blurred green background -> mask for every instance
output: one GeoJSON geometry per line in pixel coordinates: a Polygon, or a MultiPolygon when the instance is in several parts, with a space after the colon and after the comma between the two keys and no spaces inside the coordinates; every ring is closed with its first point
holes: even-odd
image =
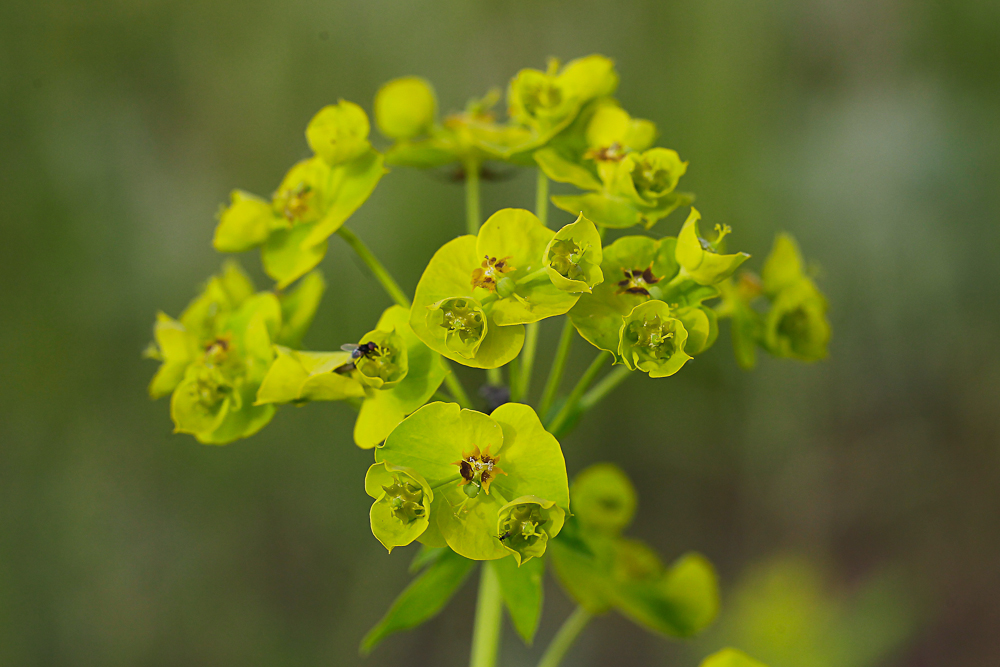
{"type": "MultiPolygon", "coordinates": [[[[302,130],[314,112],[341,97],[369,106],[381,81],[412,73],[432,79],[445,111],[505,81],[520,68],[599,51],[616,59],[622,78],[619,96],[628,111],[659,123],[662,143],[692,162],[684,186],[697,193],[704,218],[733,225],[732,245],[762,258],[778,230],[791,231],[821,270],[835,332],[829,361],[809,366],[766,359],[749,375],[735,367],[725,332],[714,350],[668,381],[634,377],[563,442],[571,475],[594,461],[612,460],[631,472],[640,491],[641,511],[633,531],[670,559],[691,548],[716,562],[724,584],[724,613],[715,630],[692,646],[666,642],[612,615],[595,621],[566,664],[692,666],[709,651],[731,642],[777,667],[990,666],[1000,665],[1000,308],[1000,3],[990,0],[923,3],[889,0],[643,2],[339,0],[327,1],[5,0],[0,15],[0,665],[164,665],[463,665],[467,659],[475,588],[470,581],[442,616],[415,632],[395,636],[362,661],[355,647],[407,580],[407,549],[389,557],[370,533],[362,477],[371,455],[352,445],[350,408],[332,403],[283,410],[259,436],[217,449],[171,433],[167,402],[149,402],[144,390],[156,364],[141,359],[157,308],[176,315],[221,262],[210,246],[215,212],[234,186],[267,195],[292,163],[308,154],[302,130]]],[[[399,169],[386,178],[351,223],[411,291],[433,250],[463,229],[461,188],[431,175],[399,169]]],[[[389,300],[337,240],[322,266],[332,287],[305,344],[329,350],[369,329],[389,300]]],[[[484,210],[533,204],[533,176],[485,185],[484,210]]],[[[546,642],[572,607],[552,584],[538,643],[546,642]]],[[[530,665],[538,657],[507,632],[504,665],[530,665]]],[[[578,374],[593,353],[579,342],[570,374],[578,374]]],[[[543,361],[557,334],[552,324],[543,328],[543,361]]],[[[683,216],[675,213],[656,230],[675,234],[683,216]]],[[[257,256],[243,262],[260,276],[257,256]]]]}

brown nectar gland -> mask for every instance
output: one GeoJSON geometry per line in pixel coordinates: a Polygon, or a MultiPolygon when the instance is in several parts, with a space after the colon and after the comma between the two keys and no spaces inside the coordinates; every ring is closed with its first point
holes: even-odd
{"type": "Polygon", "coordinates": [[[618,294],[622,293],[637,294],[649,296],[649,292],[646,286],[658,283],[660,279],[653,274],[650,266],[641,271],[639,270],[623,270],[625,279],[618,282],[618,294]]]}
{"type": "Polygon", "coordinates": [[[498,280],[505,274],[514,270],[514,267],[509,264],[510,256],[502,258],[491,257],[487,255],[481,264],[481,266],[473,271],[472,276],[471,284],[473,288],[480,287],[495,292],[498,280]]]}
{"type": "Polygon", "coordinates": [[[624,158],[626,154],[622,147],[618,142],[614,142],[609,146],[597,148],[593,148],[589,150],[584,154],[584,158],[604,162],[619,162],[624,158]]]}
{"type": "Polygon", "coordinates": [[[464,454],[459,461],[454,462],[459,468],[463,480],[458,484],[462,486],[472,484],[479,486],[488,494],[491,482],[499,475],[508,474],[498,466],[499,456],[490,456],[488,446],[482,453],[476,445],[471,453],[464,454]]]}
{"type": "Polygon", "coordinates": [[[284,193],[287,198],[282,212],[285,218],[291,222],[301,219],[308,213],[311,197],[313,193],[311,186],[305,183],[301,183],[293,189],[284,193]]]}

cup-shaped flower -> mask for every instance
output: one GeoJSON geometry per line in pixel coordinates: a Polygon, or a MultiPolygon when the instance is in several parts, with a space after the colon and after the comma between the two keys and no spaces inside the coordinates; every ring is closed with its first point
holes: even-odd
{"type": "Polygon", "coordinates": [[[435,121],[437,110],[437,101],[433,88],[424,78],[409,76],[390,80],[380,88],[375,99],[374,108],[376,123],[381,133],[387,137],[396,140],[405,140],[427,133],[435,121]]]}
{"type": "Polygon", "coordinates": [[[574,514],[584,529],[616,535],[628,527],[632,520],[637,506],[637,496],[631,481],[621,469],[611,463],[599,463],[588,467],[574,478],[571,488],[571,495],[574,505],[574,514]]]}
{"type": "Polygon", "coordinates": [[[565,226],[558,230],[549,242],[544,251],[544,259],[549,277],[555,287],[561,290],[572,293],[591,292],[593,287],[603,282],[604,278],[600,266],[603,257],[601,236],[593,223],[581,214],[576,221],[565,226]]]}
{"type": "MultiPolygon", "coordinates": [[[[498,530],[501,509],[514,499],[530,496],[544,499],[565,511],[569,509],[569,493],[564,461],[558,441],[546,431],[529,405],[506,403],[489,415],[462,409],[456,404],[430,403],[403,420],[375,452],[376,461],[411,468],[421,475],[434,492],[431,516],[433,528],[420,538],[426,544],[434,544],[437,537],[461,555],[478,561],[502,558],[510,553],[498,530]]],[[[550,539],[559,532],[550,506],[551,523],[544,526],[550,539]]]]}
{"type": "MultiPolygon", "coordinates": [[[[566,313],[577,301],[579,294],[563,290],[551,280],[546,251],[555,235],[532,214],[522,209],[503,209],[490,217],[481,227],[478,236],[462,236],[444,245],[430,261],[416,288],[410,323],[415,333],[430,347],[445,356],[465,365],[483,368],[494,368],[507,363],[517,355],[523,342],[523,324],[566,313]]],[[[582,233],[583,225],[565,233],[565,237],[591,238],[582,233]]],[[[592,247],[589,262],[593,261],[597,249],[592,247]]]]}
{"type": "Polygon", "coordinates": [[[402,337],[396,330],[384,330],[376,329],[362,337],[357,347],[352,350],[352,359],[360,380],[366,385],[375,389],[387,389],[397,385],[406,377],[408,370],[408,353],[402,337]]]}
{"type": "Polygon", "coordinates": [[[825,358],[828,352],[827,348],[831,333],[830,325],[826,318],[827,302],[825,298],[810,279],[804,277],[785,287],[774,297],[764,322],[764,345],[773,355],[807,361],[815,361],[825,358]]]}
{"type": "Polygon", "coordinates": [[[499,509],[498,531],[499,539],[505,548],[513,555],[519,566],[534,557],[540,557],[544,554],[550,535],[556,535],[561,529],[565,519],[565,511],[553,502],[534,496],[523,496],[509,502],[499,509]]]}
{"type": "Polygon", "coordinates": [[[557,182],[570,183],[584,190],[599,192],[611,187],[620,162],[633,151],[643,151],[650,147],[656,136],[656,127],[650,120],[634,119],[611,98],[601,98],[587,105],[581,112],[577,120],[547,145],[533,153],[534,161],[547,177],[557,182]]]}
{"type": "MultiPolygon", "coordinates": [[[[146,354],[163,362],[150,386],[150,394],[154,399],[172,393],[171,414],[177,432],[191,433],[202,443],[223,444],[252,434],[264,426],[273,416],[273,406],[254,406],[254,396],[273,359],[272,342],[282,338],[283,304],[289,317],[302,319],[291,304],[284,304],[271,292],[254,293],[253,284],[235,264],[228,264],[223,272],[209,280],[201,294],[192,301],[178,320],[159,313],[154,330],[155,341],[146,354]]],[[[301,300],[298,306],[307,310],[316,306],[301,300]]]]}
{"type": "Polygon", "coordinates": [[[368,138],[370,127],[368,118],[361,106],[341,99],[338,104],[325,106],[312,118],[306,130],[307,140],[313,152],[331,166],[335,166],[347,163],[367,153],[370,149],[368,138]]]}
{"type": "Polygon", "coordinates": [[[716,226],[717,238],[710,242],[704,239],[699,233],[698,222],[702,216],[693,207],[677,238],[676,259],[679,264],[694,281],[702,285],[712,285],[718,283],[732,275],[739,266],[751,256],[746,253],[720,254],[720,242],[731,230],[726,226],[716,226]]]}
{"type": "Polygon", "coordinates": [[[542,145],[571,123],[585,103],[593,99],[609,95],[617,88],[618,76],[610,59],[599,55],[592,55],[571,61],[561,68],[558,60],[551,59],[546,72],[529,68],[521,70],[510,82],[507,96],[509,116],[513,122],[529,129],[532,134],[529,142],[514,149],[520,151],[542,145]]]}
{"type": "Polygon", "coordinates": [[[601,267],[604,280],[595,286],[590,294],[583,294],[568,315],[581,336],[596,347],[614,354],[619,363],[619,338],[623,320],[637,305],[662,296],[660,288],[669,284],[679,271],[674,257],[675,239],[670,237],[659,240],[644,236],[626,236],[603,248],[601,267]]]}
{"type": "Polygon", "coordinates": [[[305,352],[276,347],[277,357],[260,387],[257,397],[258,404],[363,399],[354,430],[355,443],[361,448],[370,448],[383,441],[404,418],[428,401],[441,384],[447,372],[438,354],[430,349],[417,338],[408,324],[409,310],[393,305],[384,312],[374,330],[365,335],[357,346],[346,346],[349,350],[333,352],[305,352]]]}
{"type": "Polygon", "coordinates": [[[374,536],[391,552],[394,547],[408,545],[421,536],[428,527],[434,494],[424,479],[415,470],[394,466],[384,462],[374,464],[369,468],[365,478],[365,491],[375,500],[370,511],[371,528],[374,536]]]}
{"type": "Polygon", "coordinates": [[[270,201],[238,190],[232,193],[230,206],[221,211],[213,242],[219,252],[241,252],[261,245],[264,270],[284,288],[316,266],[326,253],[328,239],[368,198],[385,171],[381,154],[371,149],[367,141],[368,121],[360,107],[342,101],[339,105],[325,108],[310,123],[308,135],[317,155],[295,165],[287,174],[270,201]]]}
{"type": "MultiPolygon", "coordinates": [[[[686,171],[688,163],[681,160],[677,152],[669,149],[655,148],[642,153],[631,153],[620,162],[616,171],[613,187],[616,194],[624,194],[641,206],[659,209],[669,209],[664,216],[679,205],[677,197],[671,197],[681,177],[686,171]]],[[[647,219],[654,215],[651,211],[646,213],[647,219]]]]}
{"type": "Polygon", "coordinates": [[[691,357],[684,349],[689,334],[680,320],[674,317],[670,306],[661,301],[652,300],[638,305],[624,319],[620,334],[619,355],[630,370],[641,370],[648,373],[651,377],[665,377],[675,374],[691,357]]]}

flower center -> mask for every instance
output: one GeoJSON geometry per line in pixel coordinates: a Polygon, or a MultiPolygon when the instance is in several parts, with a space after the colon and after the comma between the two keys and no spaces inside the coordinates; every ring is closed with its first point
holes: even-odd
{"type": "Polygon", "coordinates": [[[634,338],[636,346],[642,349],[650,357],[658,359],[668,358],[674,354],[675,348],[672,322],[663,322],[658,314],[651,317],[644,318],[642,322],[632,322],[629,327],[630,332],[634,338]]]}
{"type": "Polygon", "coordinates": [[[498,258],[486,255],[481,266],[473,271],[471,283],[473,288],[480,287],[495,292],[497,287],[497,283],[503,275],[514,270],[514,267],[509,264],[510,257],[498,258]]]}
{"type": "Polygon", "coordinates": [[[639,294],[649,296],[648,286],[658,283],[660,279],[653,274],[650,266],[642,270],[623,270],[624,279],[618,282],[618,288],[617,293],[639,294]]]}
{"type": "Polygon", "coordinates": [[[512,548],[530,546],[545,534],[541,528],[548,521],[542,517],[539,505],[525,503],[514,506],[508,517],[501,526],[500,540],[512,548]]]}
{"type": "Polygon", "coordinates": [[[549,259],[550,266],[557,272],[568,279],[586,281],[586,271],[580,266],[584,261],[584,250],[573,239],[565,239],[554,242],[550,250],[549,259]]]}
{"type": "Polygon", "coordinates": [[[624,158],[626,154],[622,147],[617,141],[608,146],[590,149],[585,153],[584,158],[600,162],[619,162],[624,158]]]}
{"type": "Polygon", "coordinates": [[[225,334],[216,337],[205,346],[205,360],[207,364],[218,365],[225,362],[231,349],[231,344],[232,336],[229,334],[225,334]]]}
{"type": "Polygon", "coordinates": [[[421,487],[408,481],[404,481],[395,475],[392,485],[382,487],[385,494],[385,498],[389,505],[393,516],[405,525],[425,516],[426,511],[422,504],[424,493],[421,487]]]}
{"type": "Polygon", "coordinates": [[[458,466],[462,480],[459,484],[469,497],[476,497],[481,489],[488,494],[490,484],[496,476],[508,474],[498,466],[499,456],[490,456],[488,446],[482,453],[476,445],[471,453],[465,453],[462,458],[453,464],[458,466]]]}
{"type": "Polygon", "coordinates": [[[284,194],[286,198],[282,213],[289,222],[294,222],[305,217],[309,210],[310,202],[313,192],[311,186],[306,183],[301,183],[284,194]]]}
{"type": "Polygon", "coordinates": [[[443,317],[441,326],[447,329],[449,334],[454,334],[459,336],[463,344],[473,344],[483,336],[484,320],[482,314],[465,299],[454,299],[442,308],[443,317]]]}

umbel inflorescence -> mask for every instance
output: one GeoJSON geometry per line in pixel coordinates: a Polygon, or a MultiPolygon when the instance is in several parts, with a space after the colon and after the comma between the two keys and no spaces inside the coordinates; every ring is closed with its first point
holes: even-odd
{"type": "MultiPolygon", "coordinates": [[[[728,319],[736,358],[746,369],[754,366],[757,350],[806,362],[824,358],[830,334],[825,299],[814,283],[791,236],[780,234],[759,275],[741,269],[750,255],[727,250],[728,225],[703,225],[698,210],[690,208],[675,237],[653,232],[675,210],[692,206],[694,195],[677,189],[688,165],[674,150],[654,146],[658,133],[654,122],[631,117],[613,96],[619,79],[611,60],[595,55],[539,70],[523,69],[508,84],[506,121],[494,114],[499,91],[470,101],[464,110],[439,119],[434,91],[425,80],[408,76],[383,85],[374,101],[375,123],[390,143],[381,151],[372,146],[368,116],[360,106],[343,100],[319,111],[305,130],[313,156],[293,166],[269,199],[236,190],[219,216],[213,246],[229,254],[259,248],[264,271],[275,282],[272,290],[259,291],[234,261],[228,261],[177,319],[158,313],[148,355],[162,362],[148,390],[153,398],[168,396],[175,430],[212,445],[249,437],[269,423],[278,405],[340,400],[357,410],[354,442],[375,452],[363,486],[372,499],[371,532],[389,550],[418,541],[423,545],[414,565],[422,572],[362,643],[366,652],[391,632],[416,625],[439,611],[477,561],[485,561],[480,606],[504,602],[519,633],[530,643],[539,624],[542,570],[549,563],[566,592],[578,602],[584,619],[613,608],[652,630],[679,637],[694,635],[712,622],[718,607],[715,575],[705,558],[689,553],[668,567],[646,545],[622,536],[636,507],[636,494],[624,472],[609,464],[592,465],[570,485],[559,440],[585,413],[635,370],[652,378],[670,377],[716,342],[720,319],[728,319]],[[390,166],[453,170],[465,183],[468,232],[444,244],[429,260],[411,300],[345,222],[369,198],[390,166]],[[394,300],[371,330],[338,350],[317,352],[299,349],[326,288],[318,267],[334,234],[350,244],[394,300]],[[478,184],[488,161],[538,170],[536,211],[507,207],[481,221],[478,184]],[[527,405],[540,321],[563,317],[563,333],[538,405],[527,405]],[[598,350],[593,363],[568,393],[561,390],[562,371],[576,333],[598,350]],[[449,364],[486,369],[487,412],[478,412],[449,364]],[[549,202],[572,215],[554,229],[548,225],[549,202]],[[579,193],[548,197],[549,181],[573,185],[579,193]],[[608,360],[615,367],[598,380],[608,360]]],[[[477,625],[472,664],[491,665],[488,629],[477,625]]],[[[717,667],[756,664],[730,649],[705,660],[717,667]]],[[[553,644],[542,663],[554,667],[565,648],[553,644]]]]}

